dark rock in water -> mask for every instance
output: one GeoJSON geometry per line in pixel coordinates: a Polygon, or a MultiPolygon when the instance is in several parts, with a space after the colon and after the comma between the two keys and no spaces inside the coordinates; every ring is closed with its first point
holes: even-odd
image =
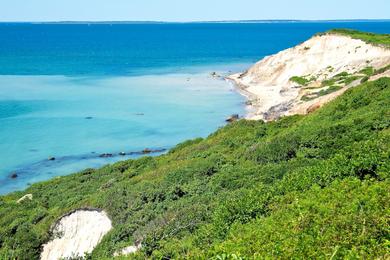
{"type": "Polygon", "coordinates": [[[16,173],[12,173],[10,176],[11,179],[16,179],[18,176],[18,174],[16,173]]]}
{"type": "Polygon", "coordinates": [[[166,149],[156,149],[158,150],[153,150],[153,153],[157,153],[166,151],[166,149]]]}
{"type": "Polygon", "coordinates": [[[220,77],[216,72],[212,72],[211,75],[213,77],[220,77]]]}
{"type": "Polygon", "coordinates": [[[153,152],[153,151],[147,148],[146,148],[141,152],[144,154],[148,154],[153,152]]]}
{"type": "Polygon", "coordinates": [[[154,150],[147,148],[145,148],[142,152],[142,154],[158,153],[160,153],[166,151],[166,149],[154,149],[154,150]]]}
{"type": "Polygon", "coordinates": [[[57,159],[54,157],[48,157],[49,162],[50,161],[53,161],[57,159]]]}
{"type": "Polygon", "coordinates": [[[124,156],[127,154],[124,152],[120,152],[119,155],[124,156]]]}
{"type": "Polygon", "coordinates": [[[92,119],[94,118],[90,116],[84,118],[88,120],[92,119]]]}
{"type": "Polygon", "coordinates": [[[225,120],[225,121],[230,123],[238,120],[239,119],[239,115],[238,114],[234,114],[232,115],[225,120]]]}
{"type": "Polygon", "coordinates": [[[102,158],[106,158],[113,157],[113,154],[107,153],[103,153],[105,154],[100,154],[99,157],[102,158]]]}

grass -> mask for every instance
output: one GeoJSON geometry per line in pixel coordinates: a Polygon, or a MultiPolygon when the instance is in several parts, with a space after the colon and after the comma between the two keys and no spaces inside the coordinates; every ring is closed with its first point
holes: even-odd
{"type": "Polygon", "coordinates": [[[165,155],[124,161],[98,169],[88,169],[79,173],[35,184],[26,190],[0,197],[0,259],[38,259],[42,244],[50,239],[50,226],[62,215],[72,210],[85,207],[94,207],[104,209],[112,219],[114,228],[103,239],[87,259],[111,259],[114,252],[141,239],[143,247],[141,251],[129,257],[136,259],[176,259],[193,258],[197,259],[310,258],[342,258],[385,259],[389,256],[390,162],[390,78],[383,78],[351,89],[335,100],[308,116],[290,116],[274,122],[249,121],[241,120],[225,126],[205,139],[190,140],[180,144],[165,155]],[[16,200],[27,193],[33,194],[33,199],[17,204],[16,200]]]}
{"type": "Polygon", "coordinates": [[[301,97],[301,100],[304,101],[309,101],[325,95],[327,95],[334,92],[339,90],[343,88],[341,86],[333,85],[331,86],[330,86],[325,89],[320,90],[319,92],[313,93],[308,94],[301,97]]]}
{"type": "Polygon", "coordinates": [[[327,88],[327,89],[319,91],[318,94],[318,96],[322,96],[332,93],[341,89],[343,87],[339,86],[331,86],[327,88]]]}
{"type": "Polygon", "coordinates": [[[381,46],[383,47],[390,48],[390,34],[376,34],[367,32],[363,32],[355,30],[347,29],[334,29],[324,33],[327,34],[336,34],[350,36],[351,38],[358,39],[370,44],[375,45],[381,46]]]}
{"type": "Polygon", "coordinates": [[[300,85],[301,86],[306,86],[311,83],[311,82],[316,81],[316,77],[314,76],[306,75],[308,76],[294,76],[290,78],[290,81],[294,82],[300,85]]]}
{"type": "Polygon", "coordinates": [[[365,74],[367,76],[372,76],[374,74],[375,70],[373,67],[369,66],[370,67],[367,67],[363,69],[360,71],[358,72],[361,74],[365,74]]]}
{"type": "MultiPolygon", "coordinates": [[[[322,81],[321,86],[324,87],[328,86],[329,87],[333,86],[336,84],[346,86],[353,82],[354,81],[363,77],[363,76],[358,75],[350,74],[347,72],[342,72],[329,79],[322,81]]],[[[367,68],[363,70],[359,73],[370,73],[369,68],[367,68]]]]}
{"type": "Polygon", "coordinates": [[[309,82],[310,84],[310,80],[309,80],[304,77],[294,76],[290,78],[290,81],[294,82],[302,86],[306,86],[309,82]]]}
{"type": "Polygon", "coordinates": [[[390,64],[386,66],[376,70],[375,71],[373,74],[374,75],[378,75],[383,73],[389,70],[390,70],[390,64]]]}

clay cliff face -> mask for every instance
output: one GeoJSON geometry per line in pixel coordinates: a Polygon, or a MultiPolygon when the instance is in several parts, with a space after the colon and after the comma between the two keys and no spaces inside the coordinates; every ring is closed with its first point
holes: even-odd
{"type": "Polygon", "coordinates": [[[255,111],[249,115],[249,119],[267,119],[267,115],[279,109],[276,114],[279,116],[291,114],[292,109],[298,102],[301,92],[301,88],[294,82],[290,80],[294,76],[310,78],[315,82],[319,82],[331,78],[340,73],[344,73],[355,74],[367,67],[380,68],[386,65],[390,64],[390,50],[379,46],[374,46],[366,43],[361,40],[353,39],[347,36],[330,34],[320,36],[316,36],[305,42],[295,47],[280,52],[274,55],[266,57],[257,63],[244,73],[230,76],[247,95],[255,104],[255,111]]]}

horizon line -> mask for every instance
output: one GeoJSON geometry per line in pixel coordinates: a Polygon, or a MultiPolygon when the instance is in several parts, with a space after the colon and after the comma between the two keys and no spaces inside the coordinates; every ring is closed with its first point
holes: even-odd
{"type": "Polygon", "coordinates": [[[172,23],[263,23],[282,22],[280,23],[287,22],[354,22],[365,21],[369,22],[386,21],[390,21],[390,18],[386,18],[384,19],[271,19],[249,20],[220,20],[190,21],[169,21],[147,20],[133,20],[135,21],[127,20],[103,20],[99,21],[91,20],[70,20],[48,21],[0,21],[0,23],[17,23],[40,24],[89,24],[107,24],[114,23],[118,24],[144,23],[153,23],[157,24],[172,23]]]}

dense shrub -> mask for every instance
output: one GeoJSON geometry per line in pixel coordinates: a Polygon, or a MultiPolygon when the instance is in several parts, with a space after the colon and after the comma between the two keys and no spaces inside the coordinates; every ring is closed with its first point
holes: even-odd
{"type": "Polygon", "coordinates": [[[49,227],[63,214],[75,209],[88,206],[104,209],[112,219],[114,227],[88,258],[95,259],[110,259],[115,251],[130,245],[137,241],[142,241],[143,250],[129,257],[138,259],[153,258],[163,259],[178,258],[242,259],[257,258],[388,258],[390,236],[388,226],[389,201],[390,145],[390,79],[384,78],[349,90],[336,100],[307,116],[291,116],[269,123],[241,120],[225,126],[204,139],[197,139],[180,144],[165,155],[121,162],[95,170],[91,169],[75,174],[32,185],[28,190],[0,197],[0,259],[38,259],[40,252],[40,246],[49,240],[49,227]],[[17,200],[26,193],[33,193],[33,200],[17,204],[17,200]]]}

